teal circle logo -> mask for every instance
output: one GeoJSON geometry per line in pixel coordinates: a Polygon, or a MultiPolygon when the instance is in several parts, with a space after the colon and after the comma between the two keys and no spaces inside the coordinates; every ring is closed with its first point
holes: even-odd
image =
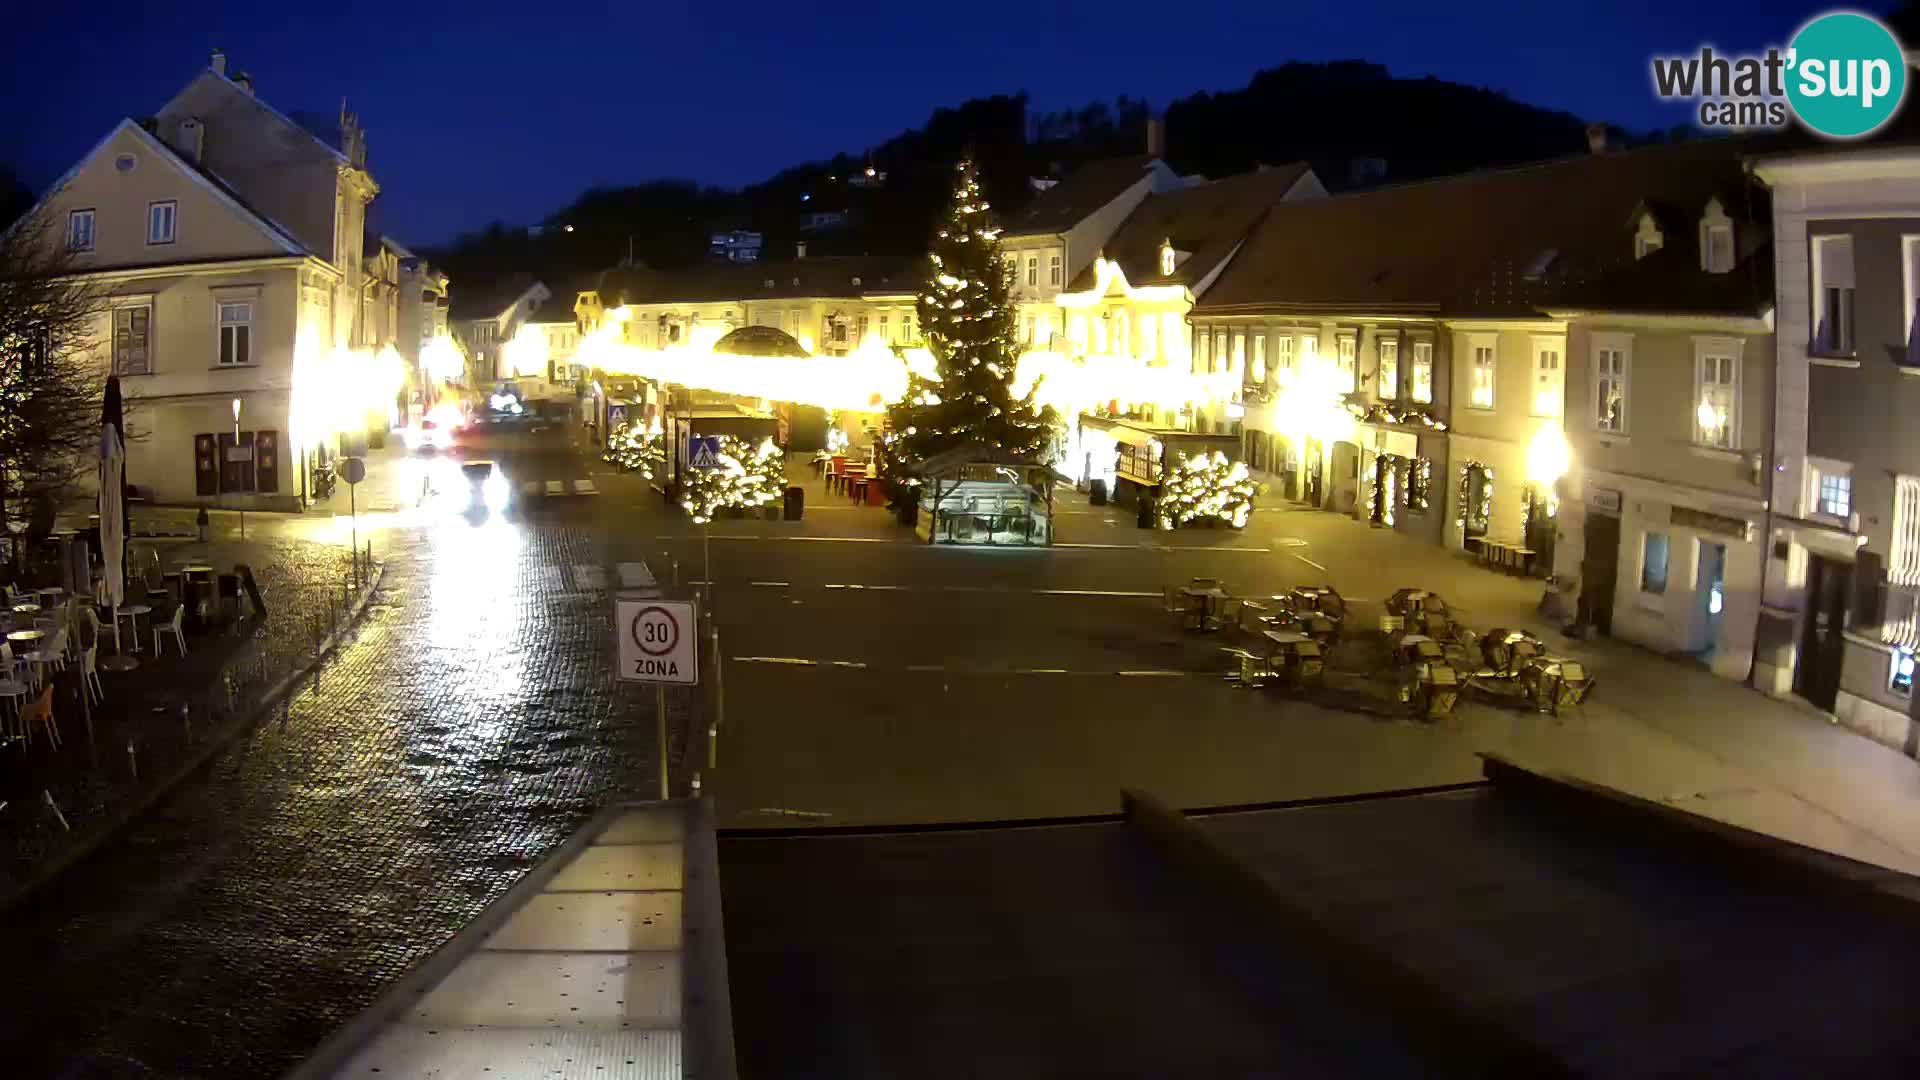
{"type": "Polygon", "coordinates": [[[1890,29],[1874,17],[1854,12],[1834,12],[1817,17],[1805,25],[1790,43],[1787,97],[1798,118],[1813,132],[1833,138],[1848,139],[1869,135],[1887,123],[1898,112],[1906,89],[1906,63],[1903,48],[1890,29]]]}

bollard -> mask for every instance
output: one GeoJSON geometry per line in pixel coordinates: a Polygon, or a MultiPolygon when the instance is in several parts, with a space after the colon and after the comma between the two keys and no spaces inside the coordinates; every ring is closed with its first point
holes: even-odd
{"type": "Polygon", "coordinates": [[[48,789],[43,789],[43,799],[46,806],[53,814],[64,831],[71,831],[69,823],[55,802],[48,789]]]}
{"type": "Polygon", "coordinates": [[[183,727],[183,733],[189,744],[192,740],[191,714],[189,704],[186,702],[181,702],[180,711],[183,727]]]}
{"type": "Polygon", "coordinates": [[[134,779],[138,779],[137,762],[133,740],[130,739],[127,745],[127,753],[129,761],[130,773],[134,779]]]}

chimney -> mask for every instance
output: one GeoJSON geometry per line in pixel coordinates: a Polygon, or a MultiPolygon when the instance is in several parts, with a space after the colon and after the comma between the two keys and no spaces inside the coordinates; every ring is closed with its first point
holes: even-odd
{"type": "Polygon", "coordinates": [[[177,137],[174,141],[174,149],[189,161],[196,163],[200,162],[204,149],[204,125],[199,118],[190,116],[181,119],[178,124],[177,137]]]}
{"type": "Polygon", "coordinates": [[[1165,121],[1163,115],[1149,115],[1146,126],[1146,154],[1158,158],[1165,156],[1165,121]]]}
{"type": "Polygon", "coordinates": [[[216,74],[225,77],[227,70],[227,58],[225,52],[217,48],[212,51],[210,65],[211,70],[216,74]]]}
{"type": "Polygon", "coordinates": [[[1592,123],[1586,126],[1586,136],[1590,152],[1597,155],[1605,153],[1615,148],[1609,125],[1605,123],[1592,123]]]}
{"type": "Polygon", "coordinates": [[[804,259],[807,254],[807,245],[805,241],[800,241],[796,243],[796,259],[804,259]]]}
{"type": "Polygon", "coordinates": [[[253,82],[250,73],[244,72],[240,72],[234,80],[241,89],[250,95],[254,93],[253,82]]]}

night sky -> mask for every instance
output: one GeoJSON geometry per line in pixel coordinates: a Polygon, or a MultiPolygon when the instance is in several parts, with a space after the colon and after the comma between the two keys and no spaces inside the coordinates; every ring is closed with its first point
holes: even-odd
{"type": "Polygon", "coordinates": [[[1036,111],[1078,106],[1124,93],[1161,105],[1195,91],[1240,88],[1256,69],[1296,60],[1371,59],[1406,77],[1428,74],[1505,91],[1518,99],[1640,129],[1687,122],[1690,110],[1655,103],[1647,70],[1649,54],[1778,44],[1826,5],[1776,0],[1599,0],[1487,3],[1376,0],[1066,4],[977,0],[948,3],[803,3],[735,0],[722,4],[461,3],[201,4],[0,2],[7,63],[0,66],[0,158],[37,190],[51,182],[123,117],[152,114],[221,47],[277,108],[331,111],[345,95],[367,129],[382,229],[408,243],[431,244],[491,221],[532,222],[566,205],[582,188],[677,175],[726,186],[752,182],[797,162],[860,149],[922,122],[931,109],[973,96],[1026,90],[1036,111]]]}

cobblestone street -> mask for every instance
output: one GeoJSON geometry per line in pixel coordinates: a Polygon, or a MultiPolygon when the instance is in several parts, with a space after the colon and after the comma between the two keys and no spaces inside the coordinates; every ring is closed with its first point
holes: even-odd
{"type": "Polygon", "coordinates": [[[593,589],[595,555],[588,530],[558,523],[527,527],[495,522],[394,535],[384,582],[356,636],[286,708],[217,757],[203,781],[190,783],[108,848],[10,916],[0,966],[10,973],[0,997],[0,1043],[11,1048],[7,1072],[16,1076],[266,1077],[275,1075],[468,919],[604,801],[617,795],[649,795],[656,780],[651,699],[612,691],[605,654],[603,596],[593,589]]]}

